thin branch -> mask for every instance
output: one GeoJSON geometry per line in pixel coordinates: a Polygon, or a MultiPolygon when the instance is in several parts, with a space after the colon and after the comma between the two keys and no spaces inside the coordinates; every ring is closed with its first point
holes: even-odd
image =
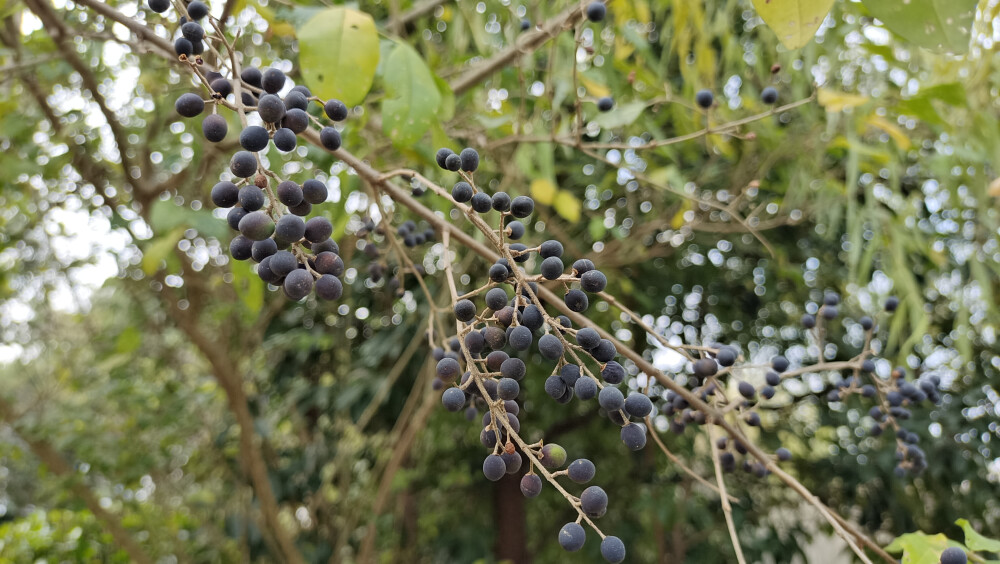
{"type": "Polygon", "coordinates": [[[498,70],[511,65],[516,58],[536,50],[561,32],[570,28],[576,23],[583,19],[585,3],[581,2],[575,2],[569,8],[543,24],[536,30],[524,33],[519,36],[513,45],[477,65],[470,68],[451,81],[449,85],[454,93],[458,95],[479,84],[487,77],[498,70]]]}
{"type": "Polygon", "coordinates": [[[709,446],[712,456],[716,478],[720,493],[722,491],[721,504],[734,550],[739,564],[747,564],[740,544],[732,515],[732,510],[727,494],[718,450],[716,447],[716,437],[717,433],[714,425],[707,425],[707,431],[710,442],[709,446]]]}

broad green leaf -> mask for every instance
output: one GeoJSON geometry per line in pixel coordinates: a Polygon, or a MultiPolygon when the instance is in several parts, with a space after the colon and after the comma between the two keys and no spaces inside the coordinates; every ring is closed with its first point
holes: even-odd
{"type": "Polygon", "coordinates": [[[389,56],[385,70],[385,81],[386,97],[382,103],[383,131],[397,145],[407,147],[416,144],[427,131],[435,120],[441,104],[441,95],[433,75],[417,52],[407,44],[399,43],[389,56]]]}
{"type": "Polygon", "coordinates": [[[956,522],[963,530],[965,534],[965,544],[971,551],[977,551],[1000,552],[1000,540],[989,538],[982,535],[975,531],[967,519],[958,519],[956,522]]]}
{"type": "Polygon", "coordinates": [[[834,0],[753,0],[753,4],[757,12],[764,21],[775,33],[782,44],[789,49],[797,49],[805,45],[810,41],[832,7],[834,0]]]}
{"type": "Polygon", "coordinates": [[[177,205],[171,200],[157,200],[151,206],[149,223],[155,234],[172,230],[178,227],[193,228],[203,235],[213,237],[220,240],[225,239],[227,235],[227,229],[226,222],[215,217],[206,209],[194,210],[189,207],[177,205]]]}
{"type": "Polygon", "coordinates": [[[558,190],[552,205],[556,212],[565,219],[573,223],[579,221],[581,214],[581,202],[571,192],[564,190],[558,190]]]}
{"type": "Polygon", "coordinates": [[[535,201],[543,205],[551,205],[556,198],[557,188],[553,182],[545,178],[535,178],[530,185],[530,194],[535,201]]]}
{"type": "Polygon", "coordinates": [[[970,43],[970,32],[978,0],[864,0],[865,7],[890,30],[918,46],[940,52],[963,53],[967,51],[970,43]]]}
{"type": "Polygon", "coordinates": [[[941,554],[949,545],[947,537],[943,534],[929,535],[919,531],[901,535],[885,547],[886,551],[892,553],[902,552],[902,564],[938,564],[941,554]]]}
{"type": "Polygon", "coordinates": [[[185,228],[182,226],[175,228],[168,234],[152,239],[144,251],[141,264],[142,269],[146,275],[152,275],[158,270],[162,261],[166,260],[172,250],[183,235],[185,228]]]}
{"type": "Polygon", "coordinates": [[[644,102],[633,102],[632,103],[622,104],[615,107],[610,112],[603,112],[594,117],[592,121],[604,129],[611,129],[631,124],[640,116],[647,106],[644,102]]]}
{"type": "Polygon", "coordinates": [[[325,99],[338,98],[348,105],[361,103],[371,88],[379,58],[378,34],[373,19],[366,13],[343,7],[332,7],[317,13],[298,30],[299,48],[299,62],[305,82],[317,96],[325,99]]]}

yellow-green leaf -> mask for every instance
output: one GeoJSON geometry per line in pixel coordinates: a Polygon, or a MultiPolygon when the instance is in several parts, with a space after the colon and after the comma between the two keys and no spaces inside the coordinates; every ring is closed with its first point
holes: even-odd
{"type": "Polygon", "coordinates": [[[579,221],[581,214],[581,202],[571,192],[564,190],[558,190],[554,198],[553,207],[559,215],[568,221],[573,222],[579,221]]]}
{"type": "Polygon", "coordinates": [[[877,115],[872,115],[865,121],[871,126],[885,131],[895,142],[901,149],[906,150],[911,147],[911,142],[909,138],[901,128],[882,117],[877,115]]]}
{"type": "Polygon", "coordinates": [[[859,95],[839,92],[821,87],[818,92],[817,97],[818,103],[830,112],[839,112],[845,109],[857,107],[867,102],[869,98],[859,95]]]}
{"type": "Polygon", "coordinates": [[[864,0],[865,7],[890,30],[916,45],[935,51],[961,54],[968,50],[971,37],[971,27],[979,0],[864,0]]]}
{"type": "Polygon", "coordinates": [[[441,96],[433,75],[417,52],[406,43],[399,43],[390,54],[385,67],[385,81],[386,97],[382,101],[383,131],[396,145],[407,147],[415,145],[427,131],[435,120],[441,103],[441,96]]]}
{"type": "Polygon", "coordinates": [[[535,201],[543,205],[552,205],[557,193],[557,188],[553,182],[545,178],[535,178],[530,185],[530,192],[535,201]]]}
{"type": "Polygon", "coordinates": [[[922,532],[918,531],[901,535],[884,549],[891,553],[902,552],[902,564],[938,564],[942,552],[949,546],[948,539],[942,534],[928,535],[922,532]]]}
{"type": "Polygon", "coordinates": [[[971,551],[977,551],[1000,552],[1000,540],[989,538],[982,535],[973,529],[971,523],[965,519],[958,519],[956,522],[963,530],[965,534],[965,544],[971,551]]]}
{"type": "Polygon", "coordinates": [[[834,0],[753,0],[753,4],[758,14],[763,20],[775,33],[782,44],[789,49],[796,49],[806,45],[810,41],[832,7],[834,0]]]}
{"type": "Polygon", "coordinates": [[[361,103],[371,88],[379,58],[378,35],[373,18],[366,13],[343,7],[333,7],[318,12],[299,29],[299,62],[305,82],[317,96],[325,99],[338,98],[348,105],[361,103]]]}

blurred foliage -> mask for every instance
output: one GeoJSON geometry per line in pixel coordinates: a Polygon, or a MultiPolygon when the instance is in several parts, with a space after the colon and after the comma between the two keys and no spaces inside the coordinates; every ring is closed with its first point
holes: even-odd
{"type": "MultiPolygon", "coordinates": [[[[277,60],[295,81],[358,103],[343,131],[345,148],[384,172],[406,166],[444,183],[432,157],[437,146],[479,147],[488,189],[533,195],[539,204],[526,239],[559,238],[571,259],[588,256],[609,276],[609,290],[670,340],[735,343],[753,363],[782,351],[795,363],[811,354],[798,321],[830,288],[844,293],[843,319],[831,329],[823,355],[847,360],[864,344],[855,317],[876,314],[890,292],[902,298],[897,314],[878,318],[888,335],[879,352],[879,375],[898,365],[943,378],[944,403],[916,411],[905,427],[919,434],[931,465],[918,479],[895,479],[892,439],[867,437],[867,406],[821,401],[832,382],[813,374],[778,394],[757,440],[770,451],[783,444],[796,455],[787,468],[823,500],[886,544],[916,530],[964,539],[959,517],[987,536],[999,536],[998,361],[1000,106],[996,46],[998,2],[981,2],[962,56],[935,52],[898,19],[874,20],[898,2],[837,2],[802,48],[787,49],[748,1],[612,0],[605,24],[581,24],[579,50],[568,31],[465,88],[455,87],[474,65],[519,41],[522,19],[541,26],[574,3],[445,2],[410,19],[402,16],[426,2],[366,0],[332,8],[309,2],[230,2],[245,59],[263,67],[277,60]],[[738,130],[650,148],[647,143],[696,133],[707,125],[690,100],[703,87],[716,92],[712,127],[768,111],[759,94],[768,85],[779,89],[780,103],[807,102],[747,123],[738,130]],[[628,145],[579,151],[574,133],[575,91],[580,95],[586,142],[628,145]],[[594,100],[613,95],[616,109],[598,114],[594,100]],[[739,213],[759,235],[732,218],[739,213]]],[[[294,157],[266,155],[291,178],[327,178],[333,197],[319,209],[333,221],[348,270],[341,304],[291,303],[265,288],[246,264],[229,262],[224,216],[206,209],[207,196],[235,147],[236,120],[222,145],[203,144],[199,123],[178,118],[172,100],[192,88],[189,77],[123,28],[77,3],[48,7],[73,35],[68,54],[32,13],[40,3],[1,2],[0,89],[0,336],[2,399],[13,408],[0,442],[0,561],[128,561],[101,523],[67,487],[68,479],[84,483],[153,559],[186,562],[277,561],[275,540],[262,520],[231,403],[211,354],[239,374],[282,522],[308,562],[493,562],[513,529],[536,562],[566,561],[554,539],[572,511],[551,488],[524,502],[508,479],[494,485],[482,479],[478,425],[439,409],[424,339],[431,308],[412,277],[403,278],[403,297],[370,276],[358,233],[372,205],[357,176],[322,150],[300,145],[294,157]],[[74,477],[57,476],[27,448],[34,440],[48,443],[72,466],[74,477]],[[99,86],[97,97],[67,60],[79,56],[99,86]],[[120,134],[108,126],[102,104],[120,124],[120,134]]],[[[654,446],[627,454],[614,427],[587,404],[554,405],[540,388],[550,366],[530,359],[522,419],[525,439],[559,441],[573,457],[590,457],[612,502],[602,526],[625,541],[631,562],[729,562],[734,559],[717,497],[670,464],[654,446]]],[[[738,473],[726,478],[743,547],[750,561],[790,562],[829,533],[799,498],[776,481],[738,473]]],[[[606,303],[594,303],[592,318],[659,365],[665,352],[606,303]]],[[[675,436],[662,426],[664,443],[704,477],[713,474],[706,438],[692,431],[675,436]]],[[[439,245],[412,251],[439,303],[446,298],[439,245]]],[[[108,4],[168,38],[174,24],[131,0],[108,4]]],[[[485,261],[462,251],[456,267],[469,290],[485,279],[485,261]]],[[[912,2],[911,10],[943,5],[966,18],[969,2],[912,2]]],[[[425,193],[420,202],[450,218],[445,200],[425,193]]],[[[593,538],[573,561],[601,561],[593,538]]],[[[419,217],[390,201],[394,224],[419,217]]],[[[630,364],[630,388],[646,382],[630,364]]]]}

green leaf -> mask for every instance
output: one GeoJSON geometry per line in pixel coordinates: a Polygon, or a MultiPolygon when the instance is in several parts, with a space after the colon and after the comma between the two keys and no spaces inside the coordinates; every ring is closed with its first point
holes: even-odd
{"type": "Polygon", "coordinates": [[[244,306],[245,311],[255,315],[259,312],[263,304],[264,296],[264,285],[260,279],[251,269],[247,261],[231,261],[230,266],[233,277],[233,285],[240,299],[244,306]]]}
{"type": "Polygon", "coordinates": [[[156,237],[150,241],[143,254],[141,266],[146,275],[152,275],[159,269],[160,265],[168,256],[182,236],[185,230],[184,226],[179,226],[164,236],[156,237]]]}
{"type": "Polygon", "coordinates": [[[399,43],[390,55],[386,64],[385,77],[386,98],[382,102],[383,131],[397,146],[411,146],[417,143],[435,121],[441,102],[441,95],[433,75],[417,52],[407,44],[399,43]]]}
{"type": "Polygon", "coordinates": [[[889,545],[885,547],[886,551],[891,553],[902,552],[902,564],[939,564],[940,555],[949,545],[947,537],[943,534],[929,535],[917,530],[917,532],[900,535],[889,545]]]}
{"type": "Polygon", "coordinates": [[[965,543],[968,548],[973,551],[977,551],[1000,552],[1000,540],[989,538],[982,535],[975,531],[967,519],[958,519],[955,523],[961,527],[965,534],[965,543]]]}
{"type": "Polygon", "coordinates": [[[149,223],[155,234],[172,230],[179,227],[193,228],[203,235],[213,237],[220,240],[226,239],[227,233],[226,222],[215,217],[207,209],[194,210],[189,207],[176,205],[172,200],[157,200],[151,206],[149,223]]]}
{"type": "Polygon", "coordinates": [[[805,45],[810,41],[832,7],[834,0],[753,0],[753,4],[758,14],[775,33],[782,44],[789,49],[797,49],[805,45]]]}
{"type": "Polygon", "coordinates": [[[361,103],[371,87],[379,59],[379,47],[378,34],[373,20],[370,15],[359,11],[342,7],[332,7],[317,13],[298,30],[299,46],[299,62],[305,82],[317,96],[325,99],[338,98],[348,105],[361,103]]]}
{"type": "Polygon", "coordinates": [[[918,46],[940,52],[963,53],[967,51],[969,46],[971,25],[973,21],[978,0],[864,0],[865,7],[890,30],[918,46]]]}
{"type": "Polygon", "coordinates": [[[633,103],[621,104],[608,112],[604,112],[594,117],[592,121],[604,129],[611,129],[631,124],[639,117],[647,106],[645,102],[631,102],[633,103]]]}

